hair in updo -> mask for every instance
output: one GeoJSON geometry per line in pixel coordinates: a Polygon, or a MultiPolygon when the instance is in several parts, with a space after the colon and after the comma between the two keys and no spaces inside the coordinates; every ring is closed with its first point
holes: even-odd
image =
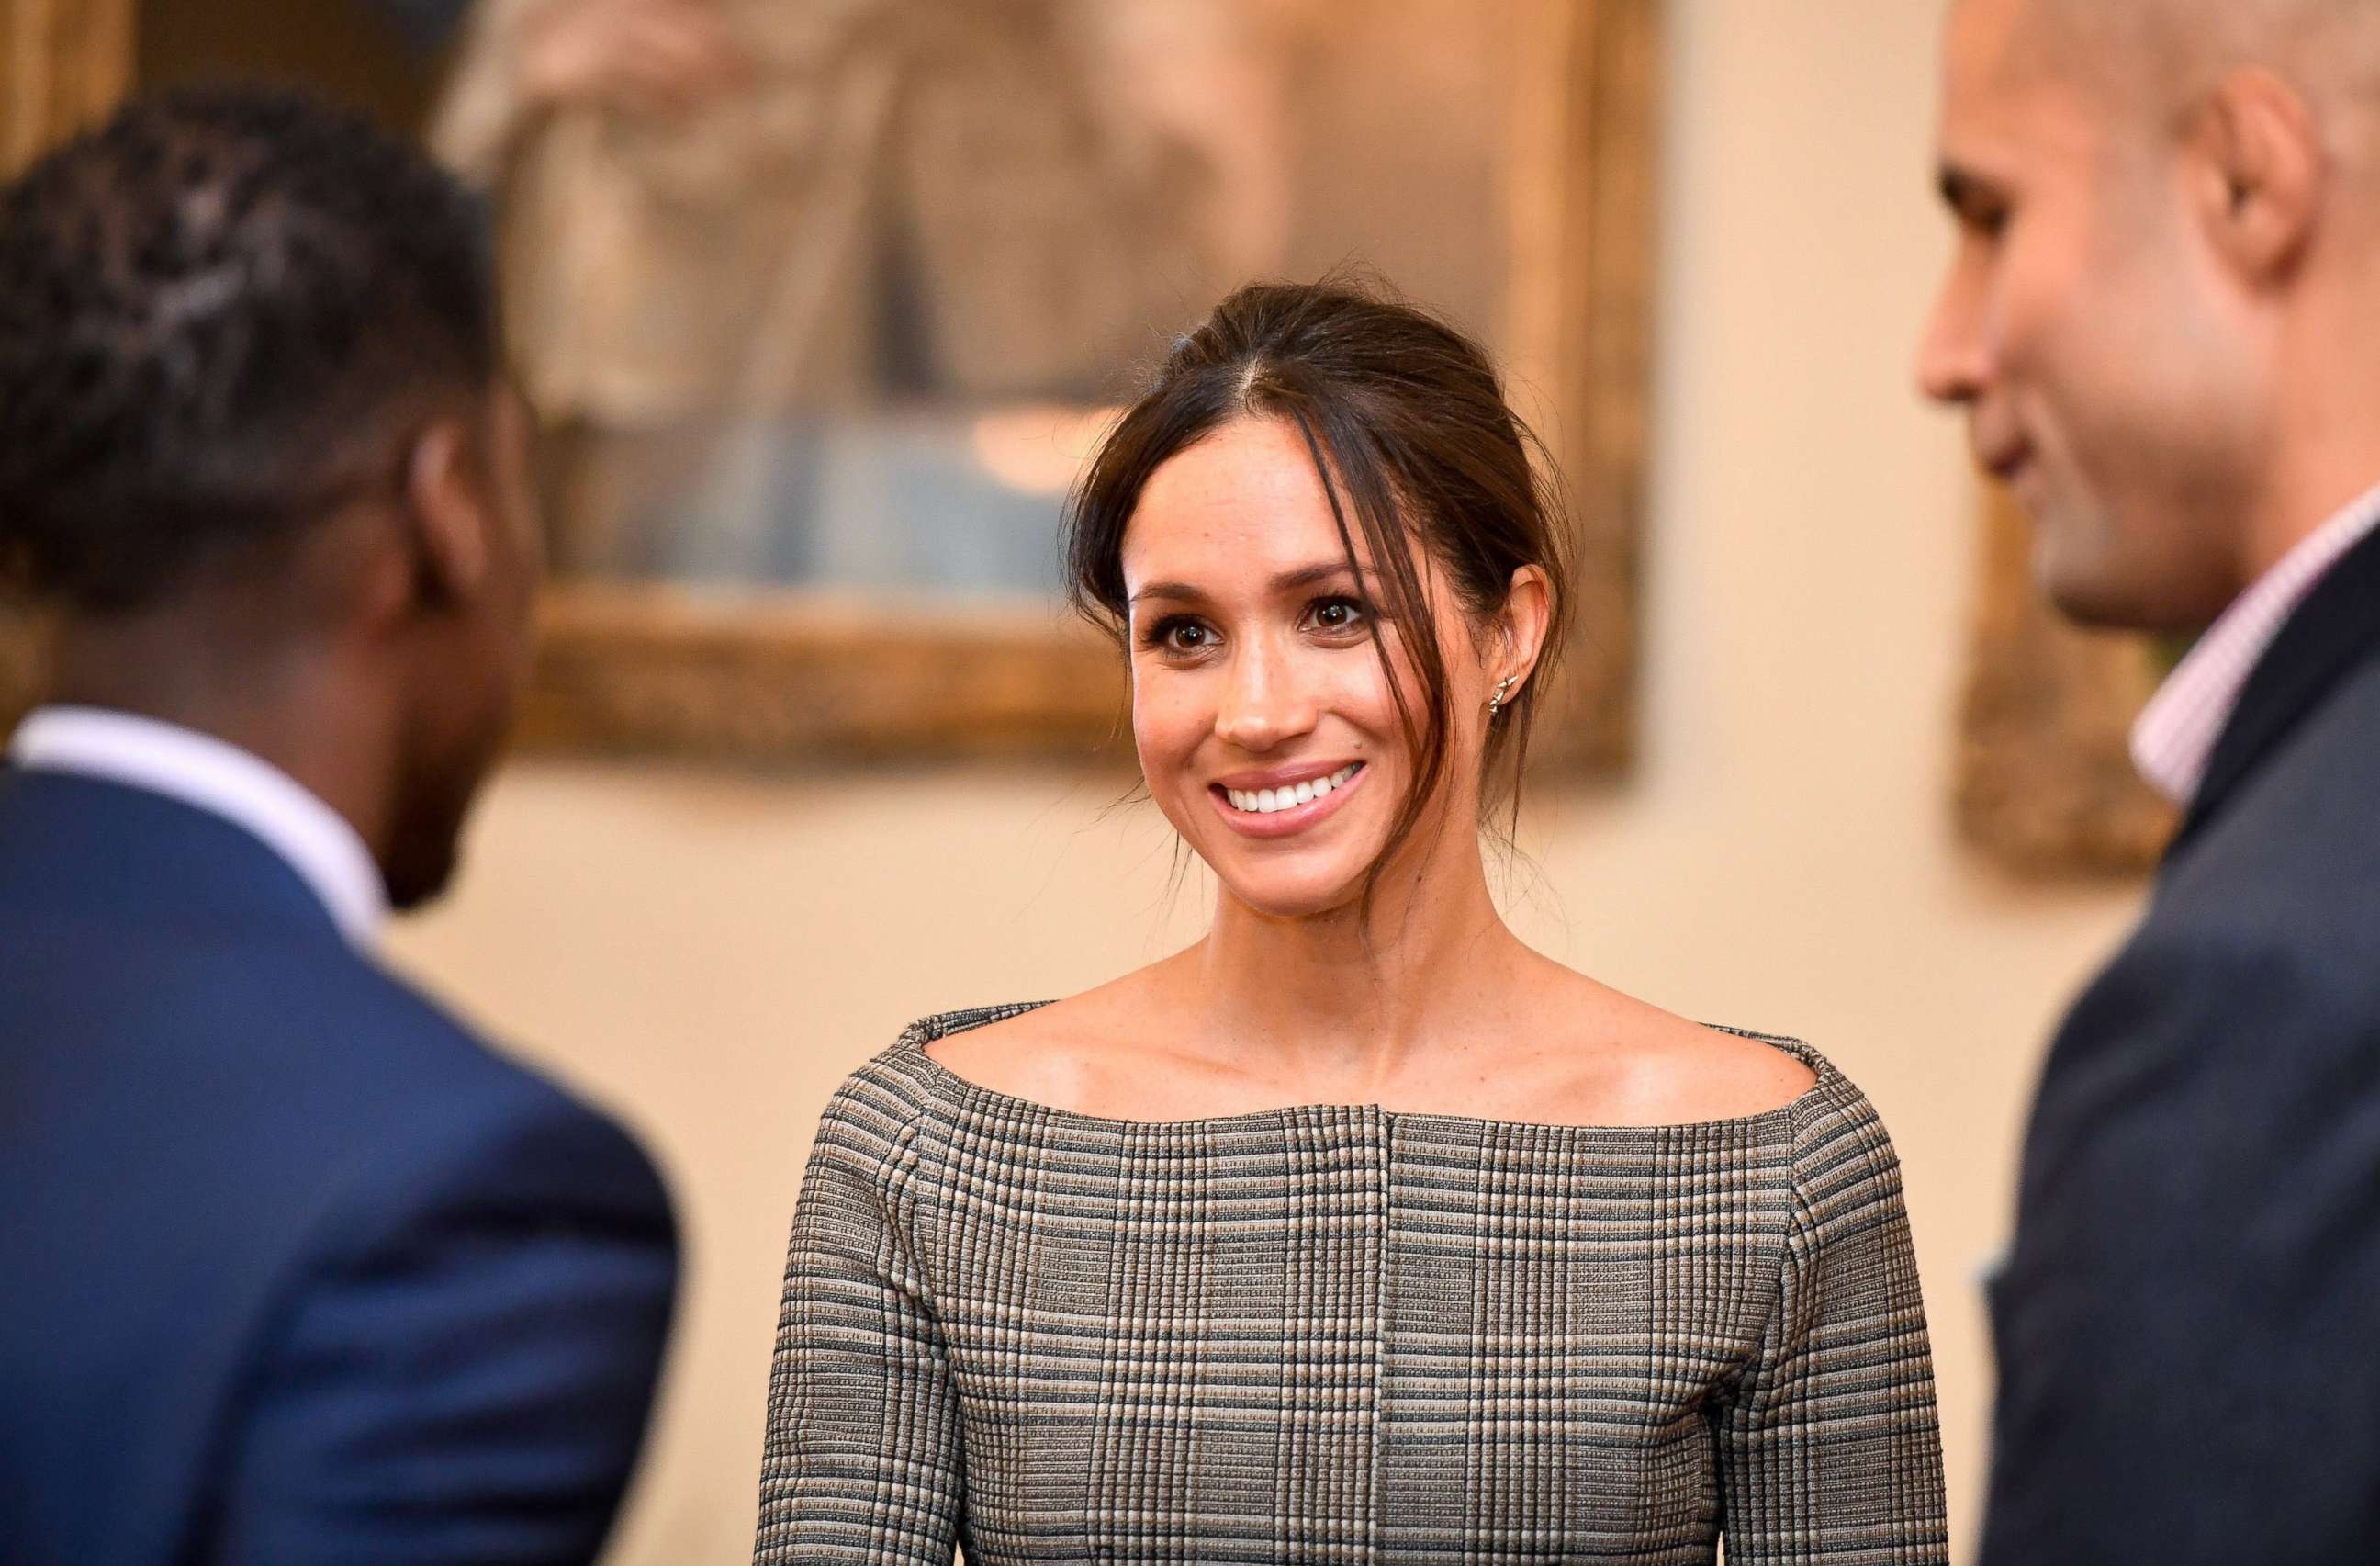
{"type": "Polygon", "coordinates": [[[1374,639],[1414,761],[1414,781],[1373,875],[1415,833],[1451,766],[1451,686],[1415,546],[1427,552],[1473,623],[1482,625],[1504,605],[1515,569],[1536,565],[1551,582],[1552,618],[1535,670],[1488,731],[1482,808],[1516,785],[1546,681],[1563,641],[1570,598],[1570,538],[1541,444],[1507,405],[1495,368],[1475,342],[1422,310],[1355,283],[1331,278],[1317,284],[1253,283],[1225,299],[1198,328],[1177,340],[1148,389],[1124,412],[1090,463],[1070,507],[1065,543],[1069,594],[1076,609],[1123,642],[1130,616],[1121,558],[1125,533],[1148,481],[1164,462],[1240,418],[1281,419],[1303,436],[1330,506],[1347,562],[1364,590],[1399,628],[1420,690],[1405,690],[1383,642],[1374,639]]]}

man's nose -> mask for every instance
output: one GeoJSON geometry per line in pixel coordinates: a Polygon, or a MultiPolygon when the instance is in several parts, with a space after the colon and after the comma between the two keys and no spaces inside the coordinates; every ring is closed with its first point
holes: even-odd
{"type": "Polygon", "coordinates": [[[1919,348],[1916,369],[1918,385],[1925,396],[1936,401],[1956,404],[1971,402],[1979,395],[1987,377],[1989,366],[1988,349],[1981,328],[1979,290],[1959,271],[1947,279],[1931,312],[1919,348]]]}

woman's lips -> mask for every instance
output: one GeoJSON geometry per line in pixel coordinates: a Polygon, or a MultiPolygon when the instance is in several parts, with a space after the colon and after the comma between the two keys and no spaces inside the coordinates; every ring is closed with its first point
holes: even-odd
{"type": "Polygon", "coordinates": [[[1244,836],[1256,838],[1274,838],[1294,835],[1321,822],[1338,810],[1347,795],[1361,786],[1368,773],[1367,765],[1356,762],[1330,775],[1330,789],[1307,801],[1266,811],[1243,809],[1232,797],[1237,792],[1243,799],[1274,790],[1231,790],[1219,784],[1209,786],[1208,795],[1227,825],[1244,836]]]}

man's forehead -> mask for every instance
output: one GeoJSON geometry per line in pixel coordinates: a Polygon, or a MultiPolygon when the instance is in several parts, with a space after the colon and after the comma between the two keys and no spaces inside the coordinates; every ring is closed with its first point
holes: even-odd
{"type": "Polygon", "coordinates": [[[2041,0],[1953,0],[1946,28],[1944,89],[1946,109],[1988,110],[2008,100],[2030,100],[2070,74],[2055,68],[2050,27],[2041,0]]]}
{"type": "Polygon", "coordinates": [[[2083,72],[2061,67],[2042,0],[1954,0],[1946,36],[1939,153],[1946,168],[1990,177],[1998,165],[2046,155],[2070,156],[2085,150],[2107,106],[2092,103],[2083,72]]]}

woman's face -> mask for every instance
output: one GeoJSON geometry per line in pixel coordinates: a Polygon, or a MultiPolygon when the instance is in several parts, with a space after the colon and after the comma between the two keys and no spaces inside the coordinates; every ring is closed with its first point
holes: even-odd
{"type": "MultiPolygon", "coordinates": [[[[1411,783],[1413,764],[1374,636],[1378,635],[1411,701],[1422,699],[1399,628],[1379,619],[1349,568],[1325,491],[1301,434],[1283,420],[1241,419],[1162,463],[1147,483],[1123,540],[1137,752],[1148,788],[1169,820],[1240,901],[1266,915],[1297,918],[1353,904],[1387,841],[1411,783]]],[[[1440,811],[1475,813],[1487,679],[1461,615],[1425,565],[1452,696],[1451,781],[1415,834],[1415,843],[1434,841],[1440,811]]]]}

